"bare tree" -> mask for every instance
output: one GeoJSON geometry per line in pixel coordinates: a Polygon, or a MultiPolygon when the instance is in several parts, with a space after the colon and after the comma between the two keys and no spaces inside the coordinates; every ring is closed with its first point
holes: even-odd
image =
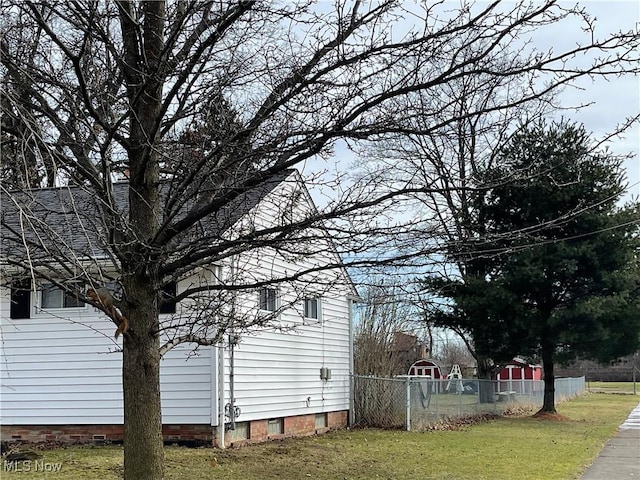
{"type": "MultiPolygon", "coordinates": [[[[479,378],[490,379],[497,365],[490,356],[478,354],[467,325],[485,323],[487,318],[474,318],[472,313],[457,320],[450,316],[451,304],[442,298],[447,285],[485,277],[489,272],[488,259],[497,253],[482,248],[487,238],[485,212],[486,197],[493,186],[482,179],[480,174],[496,165],[502,148],[524,125],[563,110],[557,100],[555,88],[549,88],[532,97],[531,90],[536,81],[536,72],[522,69],[517,73],[507,76],[494,76],[488,70],[461,77],[433,88],[428,99],[421,90],[398,99],[398,109],[411,112],[397,134],[388,136],[384,143],[366,145],[363,149],[369,160],[361,165],[360,178],[376,179],[381,189],[392,191],[401,185],[413,187],[416,191],[422,186],[432,187],[411,197],[401,206],[414,212],[412,224],[406,235],[389,239],[400,252],[413,251],[409,261],[416,268],[413,277],[415,298],[424,314],[424,322],[452,330],[463,340],[467,350],[476,358],[479,378]],[[434,104],[441,108],[433,113],[434,104]]],[[[512,45],[485,61],[496,69],[515,70],[526,54],[527,44],[512,45]]],[[[466,33],[453,41],[461,58],[474,58],[483,42],[467,42],[466,33]]],[[[636,116],[622,121],[615,133],[621,133],[640,118],[636,116]]],[[[493,401],[493,393],[489,390],[480,393],[484,401],[493,401]]]]}
{"type": "Polygon", "coordinates": [[[439,360],[441,364],[447,369],[456,364],[461,365],[465,367],[469,367],[475,365],[475,359],[465,344],[457,338],[452,338],[449,336],[443,336],[443,338],[439,340],[439,346],[434,355],[435,359],[439,360]]]}
{"type": "Polygon", "coordinates": [[[401,279],[393,279],[390,274],[369,281],[362,289],[362,299],[356,316],[354,330],[354,374],[388,377],[407,373],[409,366],[421,357],[423,341],[419,337],[418,313],[412,304],[410,293],[403,288],[401,279]]]}
{"type": "MultiPolygon", "coordinates": [[[[484,255],[474,244],[483,234],[485,227],[481,209],[488,189],[477,180],[477,173],[493,165],[499,149],[526,118],[537,118],[556,108],[550,91],[530,99],[529,88],[534,72],[526,71],[516,75],[502,77],[480,72],[435,87],[436,99],[426,98],[422,92],[412,92],[403,99],[403,109],[412,109],[416,114],[406,119],[404,131],[388,139],[386,143],[368,148],[375,160],[364,164],[365,178],[376,178],[391,191],[402,182],[416,187],[429,186],[430,191],[414,195],[409,205],[418,220],[401,240],[416,252],[423,251],[421,264],[412,257],[411,262],[419,267],[413,275],[415,301],[419,304],[425,323],[453,329],[476,359],[479,378],[490,379],[494,365],[491,359],[477,354],[468,331],[441,317],[450,307],[441,297],[440,289],[450,281],[483,275],[484,255]],[[435,101],[441,109],[433,115],[428,114],[435,101]],[[504,102],[505,96],[509,98],[510,108],[496,108],[504,102]],[[435,120],[439,128],[429,128],[435,120]]],[[[518,63],[521,52],[506,49],[489,61],[507,69],[518,63]]],[[[473,55],[479,45],[467,43],[464,38],[455,39],[463,58],[473,55]]],[[[486,392],[485,401],[493,401],[493,392],[486,392]]],[[[407,250],[403,244],[398,249],[407,250]]]]}
{"type": "MultiPolygon", "coordinates": [[[[183,341],[207,346],[218,342],[226,329],[265,325],[223,308],[229,296],[272,281],[292,281],[297,278],[259,279],[247,275],[218,283],[197,284],[168,300],[195,304],[190,315],[160,325],[158,313],[169,284],[244,253],[267,247],[303,257],[324,228],[342,249],[354,253],[384,251],[378,258],[354,256],[353,265],[405,262],[420,250],[389,251],[380,233],[404,232],[408,223],[377,216],[400,201],[451,187],[400,181],[385,190],[375,177],[358,182],[323,209],[292,218],[281,204],[282,224],[265,226],[256,219],[242,229],[230,228],[257,188],[268,190],[292,168],[312,158],[329,155],[337,141],[385,140],[391,135],[408,132],[428,133],[489,111],[497,112],[536,98],[583,75],[608,75],[638,70],[638,32],[621,33],[560,52],[531,52],[508,63],[494,62],[504,47],[531,30],[572,17],[586,18],[583,11],[559,7],[556,2],[503,4],[499,2],[452,11],[442,3],[410,11],[395,2],[284,3],[281,7],[270,2],[133,1],[3,2],[1,50],[3,136],[38,174],[42,185],[69,185],[73,189],[62,209],[38,202],[37,195],[25,188],[34,182],[16,182],[23,192],[10,192],[3,186],[3,205],[12,206],[11,215],[4,215],[2,262],[8,273],[46,279],[79,296],[70,279],[96,285],[112,278],[122,285],[120,304],[131,325],[123,346],[125,421],[125,479],[163,478],[159,383],[160,353],[183,341]],[[528,73],[532,75],[519,98],[501,97],[494,104],[459,113],[449,107],[444,87],[475,78],[508,78],[528,73]],[[188,135],[212,117],[220,135],[194,148],[188,135]],[[72,243],[53,227],[52,218],[80,225],[72,243]],[[576,67],[575,57],[592,53],[599,55],[587,68],[576,67]],[[418,110],[406,107],[406,96],[413,92],[424,99],[418,110]],[[416,20],[413,26],[393,28],[406,15],[416,20]],[[407,121],[419,115],[424,125],[414,127],[407,121]],[[126,174],[129,182],[115,186],[112,181],[126,174]],[[188,157],[176,158],[175,152],[191,152],[188,157]],[[169,339],[161,346],[161,333],[169,339]]],[[[311,266],[304,274],[318,275],[311,266]]]]}

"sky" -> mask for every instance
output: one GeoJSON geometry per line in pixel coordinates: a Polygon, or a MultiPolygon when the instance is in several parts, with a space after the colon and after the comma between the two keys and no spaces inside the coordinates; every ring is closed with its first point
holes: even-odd
{"type": "MultiPolygon", "coordinates": [[[[559,100],[565,110],[558,114],[568,120],[584,124],[586,130],[596,139],[606,138],[625,119],[640,113],[640,76],[627,76],[622,78],[611,78],[607,80],[600,78],[593,79],[583,78],[572,87],[568,87],[559,95],[559,100]],[[580,109],[570,107],[589,104],[580,109]]],[[[603,37],[612,32],[640,29],[640,0],[582,0],[577,2],[581,6],[596,19],[595,26],[596,37],[603,37]]],[[[636,124],[621,136],[616,137],[606,144],[612,153],[620,155],[634,155],[624,162],[629,188],[622,201],[634,199],[640,200],[640,123],[636,124]]],[[[583,29],[584,25],[577,21],[571,23],[565,22],[559,28],[548,27],[533,40],[536,47],[543,50],[551,48],[558,52],[573,47],[577,42],[584,41],[587,34],[583,29]]],[[[336,148],[334,160],[314,162],[302,170],[318,171],[319,163],[323,164],[329,175],[333,172],[344,171],[344,164],[352,164],[355,160],[354,154],[339,144],[336,148]]],[[[333,192],[318,192],[313,192],[316,200],[320,206],[331,196],[333,192]]],[[[577,1],[560,1],[560,5],[570,8],[575,5],[577,1]]],[[[476,1],[479,8],[487,1],[476,1]]],[[[460,2],[457,0],[448,0],[454,5],[460,2]]],[[[507,5],[511,0],[503,0],[507,5]]]]}
{"type": "MultiPolygon", "coordinates": [[[[581,110],[564,112],[567,118],[584,124],[587,131],[592,133],[595,138],[602,138],[626,118],[640,113],[640,76],[628,76],[624,78],[585,80],[578,83],[580,89],[566,89],[560,96],[561,102],[567,106],[583,103],[592,103],[581,110]]],[[[596,17],[596,36],[621,30],[640,29],[640,1],[634,0],[611,1],[603,0],[589,0],[578,2],[591,14],[596,17]]],[[[629,187],[625,200],[640,199],[640,126],[637,122],[633,127],[622,136],[612,140],[608,145],[612,153],[621,154],[633,153],[634,157],[625,162],[629,187]]],[[[566,45],[573,40],[573,34],[579,36],[581,32],[577,29],[573,31],[561,31],[552,39],[547,39],[557,45],[566,45]]],[[[561,2],[561,4],[572,6],[575,2],[561,2]]]]}
{"type": "MultiPolygon", "coordinates": [[[[627,118],[640,114],[640,76],[627,76],[623,78],[601,79],[584,79],[577,83],[574,88],[567,88],[559,95],[559,100],[563,107],[570,107],[585,104],[590,104],[578,110],[569,108],[561,113],[566,119],[584,124],[586,130],[596,139],[604,138],[627,118]]],[[[582,6],[592,15],[596,17],[596,35],[602,37],[613,32],[640,29],[640,0],[575,0],[559,2],[564,6],[572,7],[577,3],[582,6]]],[[[637,123],[620,137],[614,138],[606,144],[612,153],[622,155],[631,154],[634,156],[624,162],[629,188],[622,201],[634,199],[640,201],[640,124],[637,123]]],[[[547,29],[545,35],[535,39],[536,47],[542,49],[553,48],[558,51],[569,48],[585,36],[582,26],[577,22],[573,25],[565,24],[559,29],[547,29]]],[[[325,168],[334,171],[341,171],[340,165],[354,160],[354,154],[338,146],[335,157],[335,166],[331,161],[325,168]]],[[[445,331],[441,331],[442,338],[437,338],[435,342],[441,345],[449,341],[451,335],[445,331]]],[[[318,196],[318,202],[322,204],[322,199],[318,196]]]]}

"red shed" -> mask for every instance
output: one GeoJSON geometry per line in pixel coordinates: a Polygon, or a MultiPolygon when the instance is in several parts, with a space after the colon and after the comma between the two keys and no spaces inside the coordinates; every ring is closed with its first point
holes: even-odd
{"type": "Polygon", "coordinates": [[[533,365],[520,358],[516,357],[510,362],[497,374],[496,379],[498,382],[498,391],[514,391],[520,393],[528,393],[533,390],[538,389],[534,382],[524,382],[527,381],[536,380],[540,381],[542,378],[542,367],[539,365],[533,365]]]}
{"type": "Polygon", "coordinates": [[[408,375],[413,376],[427,376],[432,379],[440,379],[444,378],[441,371],[440,366],[435,362],[431,360],[422,359],[413,363],[409,369],[408,375]]]}
{"type": "Polygon", "coordinates": [[[529,364],[521,358],[516,357],[503,368],[497,375],[497,380],[542,380],[542,367],[538,365],[529,364]]]}

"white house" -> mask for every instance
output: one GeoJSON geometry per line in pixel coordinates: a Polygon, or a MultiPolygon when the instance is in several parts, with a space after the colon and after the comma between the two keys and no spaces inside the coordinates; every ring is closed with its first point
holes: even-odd
{"type": "MultiPolygon", "coordinates": [[[[161,387],[163,430],[166,441],[221,441],[221,433],[226,430],[226,444],[318,432],[348,424],[352,362],[351,305],[356,293],[343,268],[308,275],[303,285],[295,282],[263,286],[233,296],[234,308],[246,315],[278,314],[273,326],[226,337],[223,344],[207,347],[181,344],[165,353],[161,366],[161,387]]],[[[0,417],[2,440],[60,440],[65,441],[120,440],[123,432],[122,358],[119,343],[113,339],[113,323],[101,312],[42,282],[35,282],[28,291],[12,290],[5,280],[0,295],[0,332],[2,336],[0,359],[0,417]]],[[[237,256],[184,278],[175,286],[178,292],[194,282],[232,282],[247,276],[268,282],[270,278],[339,261],[326,234],[316,237],[304,260],[267,247],[237,256]]],[[[248,196],[249,207],[233,220],[233,228],[241,229],[281,221],[283,199],[298,197],[295,209],[314,208],[297,172],[289,172],[258,195],[248,196]]],[[[49,206],[79,201],[73,188],[39,190],[33,194],[49,206]]],[[[186,305],[176,304],[167,309],[163,320],[178,318],[186,305]]],[[[16,273],[5,262],[12,252],[4,250],[2,254],[4,280],[16,273]]],[[[67,210],[58,207],[57,214],[67,210]]]]}

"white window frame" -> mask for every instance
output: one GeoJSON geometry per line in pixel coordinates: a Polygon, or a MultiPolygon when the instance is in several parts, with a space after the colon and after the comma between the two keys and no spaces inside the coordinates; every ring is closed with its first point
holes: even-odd
{"type": "Polygon", "coordinates": [[[278,289],[271,287],[261,287],[258,291],[258,305],[260,312],[266,312],[273,313],[277,312],[280,306],[280,297],[278,289]],[[264,298],[265,302],[263,303],[263,291],[268,296],[264,298]],[[268,298],[269,293],[273,293],[273,299],[268,298]],[[271,303],[271,299],[273,303],[273,309],[269,308],[271,303]],[[263,308],[263,304],[266,308],[263,308]]]}
{"type": "Polygon", "coordinates": [[[322,322],[322,301],[321,297],[314,297],[310,296],[303,299],[303,323],[306,325],[317,324],[322,322]],[[306,315],[309,313],[308,306],[308,302],[312,302],[316,302],[316,317],[306,315]]]}
{"type": "MultiPolygon", "coordinates": [[[[48,282],[40,284],[38,295],[38,306],[40,311],[53,311],[66,310],[64,311],[74,310],[78,311],[87,309],[87,304],[78,299],[79,305],[66,305],[65,300],[72,297],[67,294],[63,289],[52,283],[48,282]],[[45,306],[45,292],[58,293],[60,302],[60,305],[52,306],[45,306]]],[[[79,282],[78,285],[82,285],[79,282]]],[[[79,290],[83,290],[81,287],[79,290]]]]}

